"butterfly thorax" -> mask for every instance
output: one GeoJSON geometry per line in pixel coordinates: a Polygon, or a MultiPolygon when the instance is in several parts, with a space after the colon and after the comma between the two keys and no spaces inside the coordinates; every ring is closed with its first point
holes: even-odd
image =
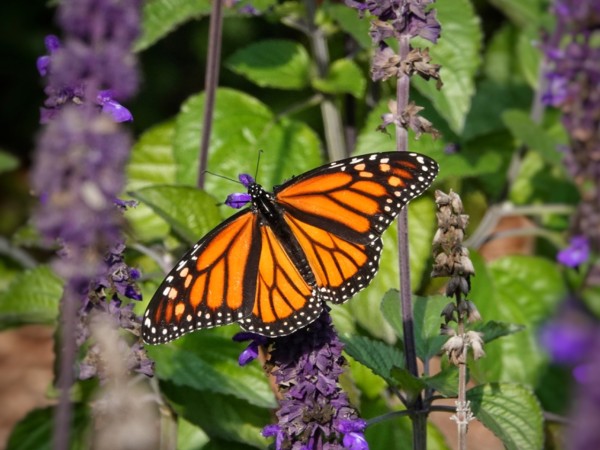
{"type": "Polygon", "coordinates": [[[252,196],[251,204],[251,208],[254,213],[259,215],[259,224],[261,227],[268,226],[283,245],[284,250],[294,264],[298,269],[303,279],[312,287],[316,287],[316,280],[308,262],[307,258],[298,241],[289,226],[285,221],[283,209],[279,206],[273,194],[267,191],[259,183],[252,183],[248,188],[248,194],[252,196]]]}

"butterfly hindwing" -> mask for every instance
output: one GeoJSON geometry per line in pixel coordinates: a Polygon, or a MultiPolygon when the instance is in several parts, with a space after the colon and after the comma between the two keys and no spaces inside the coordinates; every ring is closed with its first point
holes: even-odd
{"type": "Polygon", "coordinates": [[[260,227],[261,242],[261,252],[258,264],[258,273],[256,291],[256,296],[252,313],[239,323],[246,330],[269,336],[283,336],[305,326],[318,317],[323,307],[321,298],[315,286],[311,286],[301,275],[297,266],[293,263],[284,247],[285,243],[277,238],[270,227],[264,226],[260,227]]]}
{"type": "Polygon", "coordinates": [[[168,342],[188,332],[201,328],[208,328],[227,324],[241,320],[251,313],[254,303],[260,248],[261,244],[257,216],[248,209],[229,218],[197,243],[179,262],[162,283],[151,300],[143,319],[142,334],[144,341],[153,344],[168,342]]]}

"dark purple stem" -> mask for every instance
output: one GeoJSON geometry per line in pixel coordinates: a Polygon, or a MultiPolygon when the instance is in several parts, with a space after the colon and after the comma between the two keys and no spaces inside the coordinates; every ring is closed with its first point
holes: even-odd
{"type": "MultiPolygon", "coordinates": [[[[398,217],[398,243],[400,286],[400,297],[403,326],[403,338],[407,369],[413,376],[418,377],[418,372],[413,317],[412,295],[410,273],[408,231],[408,220],[407,209],[403,208],[398,217]]],[[[413,423],[413,449],[426,449],[426,417],[418,414],[410,416],[413,423]]],[[[405,74],[400,74],[397,83],[397,113],[401,115],[408,105],[410,78],[405,74]]],[[[396,125],[396,151],[408,151],[408,133],[406,128],[396,125]]],[[[404,35],[398,40],[399,46],[399,56],[401,60],[405,60],[410,50],[410,36],[404,35]]],[[[422,410],[422,397],[418,396],[412,409],[418,411],[422,410]]]]}
{"type": "Polygon", "coordinates": [[[208,154],[213,118],[214,107],[219,75],[221,49],[223,16],[222,18],[223,4],[223,0],[214,0],[212,7],[209,29],[209,44],[205,80],[205,104],[200,149],[200,158],[198,178],[198,188],[204,188],[205,172],[207,168],[208,154]]]}
{"type": "Polygon", "coordinates": [[[57,385],[59,392],[59,401],[55,411],[54,421],[53,446],[54,450],[63,450],[69,448],[69,444],[71,431],[72,411],[72,405],[70,397],[70,390],[74,380],[74,372],[75,356],[77,348],[75,340],[75,325],[78,306],[78,299],[74,289],[69,285],[67,285],[61,303],[61,329],[60,342],[61,346],[60,359],[60,370],[57,385]]]}

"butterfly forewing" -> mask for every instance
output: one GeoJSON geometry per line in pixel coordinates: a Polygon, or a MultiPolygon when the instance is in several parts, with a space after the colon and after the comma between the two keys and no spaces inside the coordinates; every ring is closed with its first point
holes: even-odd
{"type": "Polygon", "coordinates": [[[200,240],[179,262],[162,283],[150,303],[143,318],[142,335],[145,342],[152,344],[169,342],[185,333],[201,328],[208,328],[238,321],[249,315],[254,302],[260,249],[260,238],[257,217],[249,209],[233,216],[200,240]]]}
{"type": "Polygon", "coordinates": [[[410,200],[419,195],[431,184],[438,171],[437,163],[426,156],[411,153],[391,152],[366,155],[339,161],[306,173],[285,183],[276,190],[276,199],[284,211],[284,217],[297,239],[315,276],[321,297],[335,303],[343,302],[368,285],[376,273],[382,248],[381,235],[400,211],[410,200]]]}
{"type": "Polygon", "coordinates": [[[286,212],[309,224],[342,237],[351,242],[368,244],[382,234],[404,205],[422,193],[432,182],[438,171],[437,163],[428,157],[414,153],[398,152],[388,152],[359,156],[340,161],[315,169],[297,177],[278,187],[275,191],[277,200],[286,212]]]}

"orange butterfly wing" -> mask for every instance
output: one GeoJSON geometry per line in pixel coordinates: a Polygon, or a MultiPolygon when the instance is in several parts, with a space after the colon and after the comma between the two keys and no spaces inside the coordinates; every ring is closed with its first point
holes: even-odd
{"type": "Polygon", "coordinates": [[[308,324],[317,318],[323,308],[322,299],[315,287],[308,284],[290,258],[283,244],[275,235],[270,227],[264,225],[260,230],[262,245],[260,258],[258,264],[258,277],[253,312],[239,323],[244,329],[264,335],[277,336],[286,335],[308,324]]]}
{"type": "Polygon", "coordinates": [[[340,161],[315,169],[289,181],[275,190],[276,200],[284,211],[284,217],[302,248],[316,279],[320,292],[324,299],[337,303],[344,302],[361,289],[367,286],[377,271],[382,247],[380,237],[403,207],[412,199],[422,193],[432,182],[438,171],[437,163],[429,158],[419,154],[400,152],[389,152],[360,156],[340,161]]]}
{"type": "Polygon", "coordinates": [[[229,218],[197,243],[180,261],[163,282],[151,301],[143,318],[142,335],[145,342],[152,344],[168,342],[190,331],[238,322],[247,330],[270,336],[286,335],[312,322],[322,312],[324,299],[340,304],[369,284],[377,271],[382,247],[380,236],[387,228],[403,206],[429,186],[437,173],[438,167],[434,161],[422,155],[396,152],[359,156],[320,167],[299,176],[276,188],[274,198],[256,185],[257,196],[255,205],[229,218]],[[269,206],[262,210],[257,207],[258,203],[269,206]]]}
{"type": "Polygon", "coordinates": [[[188,252],[182,258],[177,265],[167,276],[150,302],[142,321],[142,336],[145,342],[152,344],[168,342],[188,332],[201,328],[209,328],[239,321],[250,314],[254,305],[261,240],[257,216],[249,210],[245,210],[228,219],[203,238],[188,252]]]}

